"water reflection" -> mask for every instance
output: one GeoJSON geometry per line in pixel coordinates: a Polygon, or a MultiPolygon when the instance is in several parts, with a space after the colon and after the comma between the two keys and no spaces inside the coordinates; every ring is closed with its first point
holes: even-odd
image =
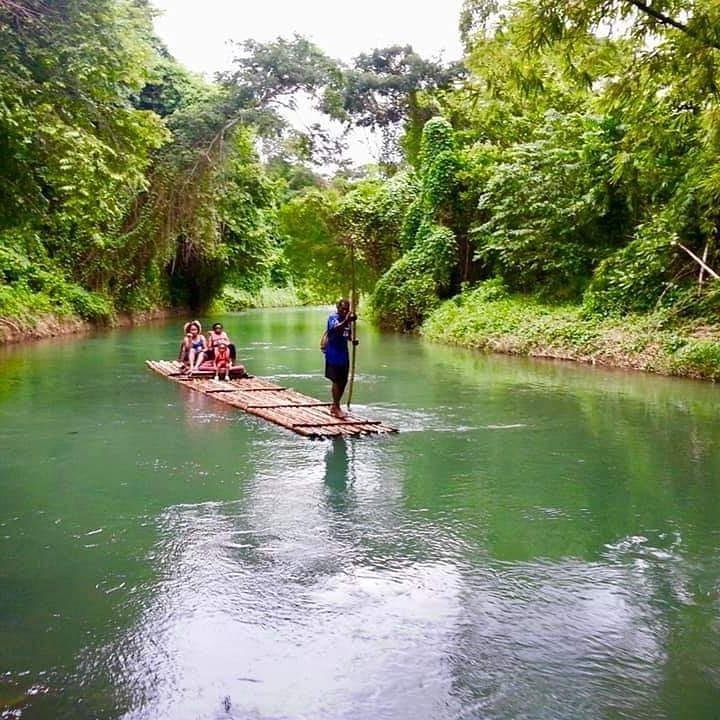
{"type": "Polygon", "coordinates": [[[325,457],[325,469],[324,482],[326,489],[327,504],[330,509],[342,514],[347,513],[352,504],[352,500],[349,496],[351,479],[350,470],[350,462],[348,458],[348,441],[341,438],[329,442],[325,457]]]}
{"type": "MultiPolygon", "coordinates": [[[[129,720],[244,718],[434,718],[670,719],[714,720],[720,701],[720,516],[720,429],[715,386],[485,356],[423,344],[414,338],[365,334],[357,394],[364,413],[401,425],[397,436],[312,443],[197,396],[144,370],[148,346],[176,351],[175,326],[114,333],[72,344],[18,351],[0,375],[0,703],[20,709],[21,719],[123,717],[129,720]],[[33,373],[50,362],[59,373],[33,373]]],[[[277,374],[302,392],[325,397],[316,342],[323,311],[284,311],[242,314],[225,323],[251,352],[257,375],[277,374]]]]}
{"type": "MultiPolygon", "coordinates": [[[[357,525],[356,504],[347,497],[348,489],[363,482],[362,474],[353,479],[346,443],[336,443],[333,447],[305,446],[302,452],[288,452],[282,470],[253,483],[238,502],[174,507],[165,513],[155,557],[166,578],[148,593],[151,604],[118,651],[127,660],[119,676],[129,678],[130,709],[124,718],[210,718],[227,711],[231,717],[402,717],[448,706],[451,681],[443,648],[453,631],[459,586],[456,570],[441,561],[382,565],[372,556],[380,550],[386,556],[392,553],[391,540],[367,538],[382,529],[357,525]]],[[[362,512],[376,513],[371,503],[362,512]]]]}

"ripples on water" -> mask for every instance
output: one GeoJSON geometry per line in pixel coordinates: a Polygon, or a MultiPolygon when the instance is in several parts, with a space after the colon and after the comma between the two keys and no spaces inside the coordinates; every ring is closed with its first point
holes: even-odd
{"type": "MultiPolygon", "coordinates": [[[[467,537],[468,524],[456,521],[453,510],[433,521],[425,507],[408,512],[394,474],[375,465],[371,448],[354,443],[315,447],[309,454],[281,446],[284,464],[277,474],[257,476],[243,501],[174,506],[159,518],[159,541],[153,555],[164,576],[145,596],[153,601],[143,606],[135,629],[119,646],[123,656],[102,661],[115,666],[118,677],[129,678],[127,720],[145,718],[250,717],[403,717],[467,718],[524,716],[556,718],[598,717],[597,707],[612,707],[616,717],[651,717],[662,680],[667,626],[650,599],[655,591],[636,559],[677,560],[678,538],[668,538],[664,549],[649,547],[647,538],[631,537],[607,546],[596,562],[566,559],[528,562],[496,562],[467,537]]],[[[559,518],[555,513],[538,508],[544,517],[559,518]]]]}
{"type": "MultiPolygon", "coordinates": [[[[377,716],[379,707],[395,718],[413,710],[424,713],[448,693],[450,681],[442,649],[457,614],[457,580],[453,566],[440,562],[413,563],[384,551],[380,522],[361,533],[355,525],[300,522],[315,511],[310,505],[289,524],[287,509],[281,511],[287,521],[264,528],[267,516],[239,513],[237,505],[178,508],[165,518],[163,534],[167,539],[163,564],[171,569],[139,623],[132,654],[123,674],[139,683],[132,688],[136,709],[126,717],[194,717],[207,715],[227,696],[243,717],[252,712],[261,717],[377,716]],[[414,672],[406,667],[409,654],[418,665],[414,672]]],[[[275,518],[281,510],[273,492],[265,499],[275,518]]]]}
{"type": "MultiPolygon", "coordinates": [[[[312,719],[319,720],[546,718],[565,720],[716,718],[720,700],[720,525],[717,514],[720,439],[712,410],[684,385],[680,405],[673,385],[639,385],[598,373],[588,387],[556,370],[421,346],[416,340],[385,338],[376,366],[367,362],[358,378],[357,412],[396,425],[399,436],[313,444],[139,371],[148,337],[107,350],[124,384],[115,396],[99,375],[69,377],[57,405],[43,403],[38,381],[11,397],[0,439],[14,449],[0,458],[7,511],[0,505],[0,623],[6,640],[0,656],[0,718],[122,718],[126,720],[312,719]],[[85,382],[79,395],[70,385],[85,382]]],[[[256,316],[263,331],[248,327],[241,355],[250,356],[258,372],[311,394],[328,393],[318,365],[314,323],[305,343],[287,313],[256,316]]],[[[372,336],[363,344],[373,358],[372,336]]]]}
{"type": "Polygon", "coordinates": [[[467,425],[461,414],[448,407],[433,408],[432,410],[409,410],[393,405],[385,405],[379,403],[369,407],[358,405],[353,405],[354,411],[363,416],[375,416],[382,417],[384,422],[399,429],[400,432],[431,432],[464,433],[479,430],[511,430],[529,427],[526,423],[498,423],[478,425],[467,425]]]}

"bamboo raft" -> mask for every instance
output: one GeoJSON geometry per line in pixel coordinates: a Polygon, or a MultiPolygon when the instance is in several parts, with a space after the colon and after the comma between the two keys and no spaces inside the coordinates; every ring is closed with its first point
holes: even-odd
{"type": "Polygon", "coordinates": [[[249,376],[232,378],[228,381],[215,381],[213,372],[203,371],[190,377],[182,371],[180,363],[176,361],[155,361],[149,360],[145,362],[150,369],[187,388],[200,392],[226,404],[312,439],[394,433],[397,429],[375,420],[369,420],[350,413],[343,420],[330,414],[330,404],[259,378],[249,376]]]}

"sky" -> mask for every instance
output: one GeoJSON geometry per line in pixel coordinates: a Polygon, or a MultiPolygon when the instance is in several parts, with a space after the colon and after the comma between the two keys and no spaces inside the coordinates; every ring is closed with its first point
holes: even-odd
{"type": "MultiPolygon", "coordinates": [[[[432,3],[417,0],[252,0],[151,0],[159,13],[155,20],[155,29],[170,51],[185,67],[212,79],[215,73],[230,68],[234,51],[231,43],[251,39],[263,42],[296,34],[305,36],[331,57],[346,62],[365,51],[396,44],[409,45],[424,58],[450,61],[462,58],[458,24],[462,0],[436,0],[432,3]]],[[[349,156],[357,166],[378,160],[381,138],[366,130],[356,130],[349,137],[349,156]]],[[[293,119],[294,124],[301,126],[318,121],[318,117],[302,109],[293,119]]]]}
{"type": "Polygon", "coordinates": [[[263,42],[280,37],[290,37],[295,33],[308,37],[331,57],[345,61],[365,51],[394,44],[410,44],[423,57],[451,60],[461,59],[462,54],[458,28],[458,21],[462,0],[436,0],[431,3],[417,0],[263,0],[151,0],[160,13],[155,21],[156,32],[167,44],[172,54],[188,68],[212,78],[214,72],[229,68],[233,50],[227,42],[251,39],[263,42]]]}

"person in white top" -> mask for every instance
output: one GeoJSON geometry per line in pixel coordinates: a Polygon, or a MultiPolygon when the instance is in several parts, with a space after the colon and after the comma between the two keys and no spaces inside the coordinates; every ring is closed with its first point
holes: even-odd
{"type": "Polygon", "coordinates": [[[213,359],[215,348],[223,341],[229,349],[231,361],[236,359],[236,350],[235,345],[231,343],[229,337],[225,331],[222,324],[217,321],[212,327],[212,331],[209,333],[207,338],[209,350],[206,354],[206,359],[213,359]]]}

